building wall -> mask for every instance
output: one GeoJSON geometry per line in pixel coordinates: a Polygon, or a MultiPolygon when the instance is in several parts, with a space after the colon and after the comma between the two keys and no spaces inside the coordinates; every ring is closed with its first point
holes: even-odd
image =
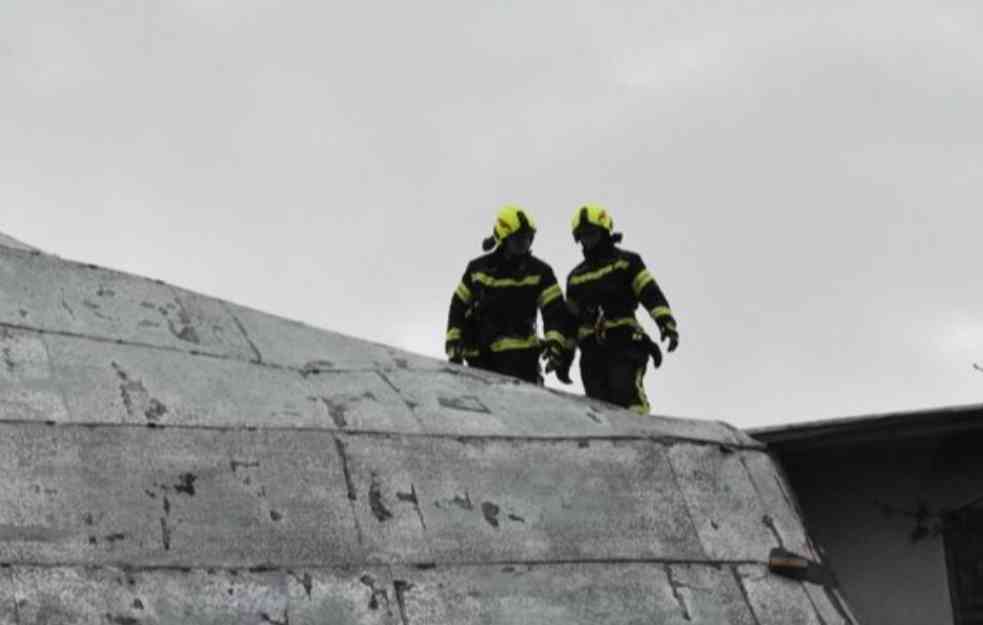
{"type": "Polygon", "coordinates": [[[795,452],[787,449],[779,453],[802,507],[810,533],[826,555],[847,598],[861,622],[870,625],[944,625],[954,622],[948,580],[941,513],[964,505],[983,495],[983,458],[977,453],[983,443],[980,434],[964,432],[944,437],[860,444],[795,452]]]}

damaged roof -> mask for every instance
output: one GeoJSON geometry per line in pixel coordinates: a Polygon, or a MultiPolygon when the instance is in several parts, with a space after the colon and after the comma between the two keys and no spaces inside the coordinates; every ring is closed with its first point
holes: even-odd
{"type": "Polygon", "coordinates": [[[422,624],[513,623],[846,624],[855,622],[837,589],[771,575],[766,567],[770,550],[779,546],[819,561],[786,482],[760,443],[725,423],[639,416],[615,407],[276,317],[156,281],[54,257],[0,240],[0,468],[0,623],[243,623],[422,624]]]}

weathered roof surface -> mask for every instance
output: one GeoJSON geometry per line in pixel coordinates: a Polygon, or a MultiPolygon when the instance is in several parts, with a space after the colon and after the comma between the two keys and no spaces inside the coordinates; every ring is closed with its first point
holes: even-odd
{"type": "Polygon", "coordinates": [[[367,624],[556,623],[831,624],[852,622],[836,591],[769,575],[765,565],[770,549],[779,545],[817,559],[783,478],[759,443],[726,424],[637,416],[620,409],[296,323],[154,281],[21,249],[0,246],[0,527],[0,623],[300,623],[367,624]]]}

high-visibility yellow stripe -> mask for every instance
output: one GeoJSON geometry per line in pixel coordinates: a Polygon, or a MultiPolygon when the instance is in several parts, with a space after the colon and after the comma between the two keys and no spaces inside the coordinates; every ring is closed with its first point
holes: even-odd
{"type": "Polygon", "coordinates": [[[612,272],[619,269],[627,269],[630,263],[626,260],[619,260],[615,262],[600,268],[594,271],[570,277],[569,281],[571,285],[578,285],[587,282],[599,279],[612,272]]]}
{"type": "Polygon", "coordinates": [[[471,300],[473,296],[469,288],[462,282],[458,286],[455,292],[457,296],[463,303],[468,304],[471,300]]]}
{"type": "Polygon", "coordinates": [[[459,340],[462,336],[462,332],[460,328],[453,327],[448,329],[445,340],[448,341],[459,340]]]}
{"type": "Polygon", "coordinates": [[[636,369],[635,384],[637,395],[641,403],[630,406],[628,409],[644,415],[648,415],[650,406],[644,388],[644,367],[640,366],[636,369]]]}
{"type": "Polygon", "coordinates": [[[632,286],[634,292],[636,296],[639,296],[643,288],[648,284],[654,282],[654,278],[650,274],[647,269],[643,269],[634,278],[632,286]]]}
{"type": "Polygon", "coordinates": [[[545,333],[545,341],[556,341],[566,349],[573,351],[576,347],[576,342],[572,339],[567,339],[561,332],[554,330],[552,330],[545,333]]]}
{"type": "MultiPolygon", "coordinates": [[[[608,320],[604,322],[604,330],[619,327],[629,326],[637,329],[641,329],[641,327],[637,320],[633,317],[619,318],[621,319],[608,320]]],[[[593,326],[580,326],[578,330],[578,336],[581,338],[594,334],[595,330],[593,326]]]]}
{"type": "Polygon", "coordinates": [[[481,272],[476,272],[470,275],[474,281],[490,287],[510,287],[533,286],[540,284],[542,275],[532,275],[523,277],[518,279],[510,278],[497,278],[481,272]]]}
{"type": "Polygon", "coordinates": [[[525,349],[539,346],[539,338],[534,335],[524,338],[515,338],[511,337],[503,338],[493,342],[490,347],[491,352],[498,352],[519,349],[525,349]]]}
{"type": "Polygon", "coordinates": [[[653,319],[657,319],[661,317],[672,316],[672,312],[670,308],[666,306],[657,306],[652,308],[649,312],[653,319]]]}
{"type": "Polygon", "coordinates": [[[562,296],[562,291],[557,283],[543,290],[539,297],[539,307],[543,308],[553,301],[562,296]]]}
{"type": "Polygon", "coordinates": [[[562,344],[566,342],[565,337],[559,332],[555,330],[551,330],[546,332],[544,337],[546,341],[554,340],[562,344]]]}
{"type": "Polygon", "coordinates": [[[470,348],[472,349],[467,349],[463,350],[463,356],[466,358],[475,358],[480,355],[480,351],[477,349],[470,348]]]}

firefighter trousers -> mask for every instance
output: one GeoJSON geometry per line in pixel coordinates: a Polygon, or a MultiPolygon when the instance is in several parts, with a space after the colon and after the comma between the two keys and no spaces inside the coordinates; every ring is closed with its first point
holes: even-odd
{"type": "Polygon", "coordinates": [[[580,372],[587,396],[619,405],[641,414],[649,414],[649,405],[644,388],[644,380],[649,354],[643,346],[635,344],[621,345],[596,344],[582,347],[580,358],[580,372]]]}
{"type": "Polygon", "coordinates": [[[540,350],[533,348],[527,349],[514,349],[496,352],[488,351],[483,351],[481,355],[473,359],[468,359],[468,365],[521,379],[534,384],[542,384],[543,380],[540,373],[539,358],[540,350]]]}

